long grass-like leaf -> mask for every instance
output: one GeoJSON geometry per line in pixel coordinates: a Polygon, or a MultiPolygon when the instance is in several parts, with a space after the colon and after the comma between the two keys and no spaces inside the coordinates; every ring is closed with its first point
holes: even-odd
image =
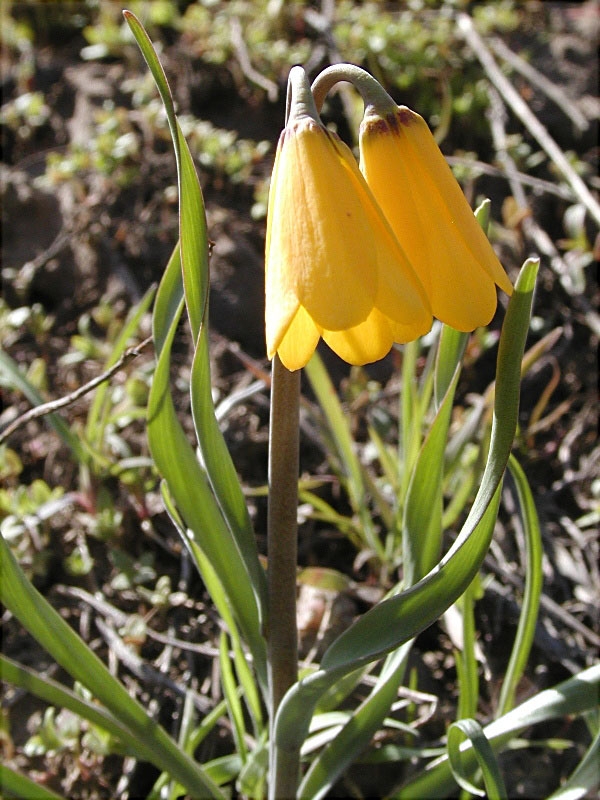
{"type": "Polygon", "coordinates": [[[486,796],[491,800],[506,800],[507,794],[499,767],[490,744],[479,724],[474,719],[462,719],[452,724],[448,731],[448,742],[447,746],[450,766],[454,777],[458,784],[467,792],[481,796],[486,796]],[[485,792],[472,785],[463,773],[462,767],[460,743],[463,734],[468,737],[484,779],[485,792]]]}
{"type": "Polygon", "coordinates": [[[265,614],[267,588],[265,571],[259,560],[255,535],[242,488],[225,441],[215,416],[212,399],[208,339],[208,328],[203,324],[199,337],[192,366],[191,381],[191,395],[192,413],[203,462],[214,494],[236,542],[247,570],[255,596],[261,624],[265,614]]]}
{"type": "Polygon", "coordinates": [[[516,689],[524,671],[534,639],[540,601],[543,585],[542,561],[543,549],[539,521],[532,494],[525,474],[515,457],[511,455],[508,467],[515,483],[523,518],[523,528],[525,536],[525,587],[521,612],[511,655],[502,686],[496,716],[504,715],[513,706],[516,689]]]}
{"type": "Polygon", "coordinates": [[[189,791],[196,796],[222,798],[221,791],[206,776],[201,767],[180,750],[164,729],[151,719],[144,708],[130,696],[124,687],[33,586],[23,573],[4,539],[0,535],[0,600],[34,637],[71,676],[87,687],[100,702],[134,735],[140,738],[152,753],[152,762],[178,780],[189,791]]]}
{"type": "Polygon", "coordinates": [[[320,800],[343,773],[367,747],[372,738],[380,728],[397,694],[404,677],[407,660],[413,641],[407,643],[389,656],[385,666],[375,686],[366,699],[353,713],[336,736],[312,762],[299,788],[298,796],[320,800]]]}
{"type": "MultiPolygon", "coordinates": [[[[105,370],[115,364],[126,348],[129,340],[137,330],[144,315],[148,310],[156,292],[156,287],[152,286],[145,294],[140,302],[131,310],[114,343],[110,354],[104,365],[105,370]]],[[[109,390],[109,383],[103,383],[97,390],[87,415],[86,426],[86,438],[98,448],[104,440],[104,434],[107,420],[105,408],[107,395],[109,390]]]]}
{"type": "MultiPolygon", "coordinates": [[[[21,371],[16,363],[7,353],[0,349],[0,371],[12,386],[22,392],[32,406],[41,405],[46,401],[21,371]]],[[[84,463],[88,460],[90,455],[83,445],[81,440],[75,434],[61,416],[56,413],[50,413],[45,418],[54,429],[63,441],[71,450],[78,463],[84,463]]]]}
{"type": "Polygon", "coordinates": [[[403,347],[402,375],[400,405],[400,432],[401,487],[399,511],[403,510],[404,501],[407,494],[414,464],[416,461],[421,444],[423,419],[418,412],[419,407],[417,385],[417,358],[419,342],[409,342],[403,347]]]}
{"type": "Polygon", "coordinates": [[[353,511],[359,519],[363,541],[373,553],[384,559],[384,548],[376,532],[368,509],[366,487],[361,464],[355,451],[347,417],[337,396],[336,391],[319,356],[316,352],[306,366],[305,371],[325,416],[332,440],[332,448],[337,455],[341,472],[345,479],[348,495],[353,511]]]}
{"type": "MultiPolygon", "coordinates": [[[[208,253],[209,249],[203,197],[191,154],[176,117],[174,105],[167,79],[151,42],[143,27],[131,12],[123,12],[154,78],[166,111],[174,147],[178,173],[180,237],[179,258],[182,271],[186,305],[196,349],[191,376],[192,412],[205,473],[223,516],[240,551],[247,573],[242,583],[251,584],[259,614],[259,623],[264,616],[264,606],[266,595],[266,577],[259,561],[254,534],[241,487],[231,457],[216,420],[212,399],[207,327],[208,291],[209,286],[208,253]]],[[[163,297],[171,291],[178,297],[179,284],[162,284],[159,293],[163,297]]],[[[173,303],[162,300],[168,308],[155,310],[155,316],[173,310],[173,303]]],[[[159,351],[164,340],[154,332],[159,351]]],[[[160,470],[163,477],[171,484],[169,471],[160,470]]],[[[227,587],[227,581],[221,577],[223,585],[227,587]]],[[[240,586],[239,592],[245,592],[245,587],[240,586]]],[[[195,536],[200,532],[194,529],[195,536]]]]}
{"type": "Polygon", "coordinates": [[[454,376],[456,370],[462,359],[469,338],[469,334],[457,331],[449,326],[442,325],[436,359],[434,390],[436,406],[440,406],[454,376]]]}
{"type": "MultiPolygon", "coordinates": [[[[523,730],[530,726],[566,716],[582,714],[597,708],[600,691],[600,665],[595,665],[551,689],[540,692],[484,728],[484,733],[494,752],[500,752],[516,736],[523,730]]],[[[394,795],[395,800],[415,800],[443,798],[455,791],[456,784],[450,768],[447,754],[428,766],[426,770],[408,783],[394,795]]],[[[461,744],[461,758],[463,774],[468,775],[473,773],[477,767],[477,761],[470,742],[461,744]]]]}
{"type": "Polygon", "coordinates": [[[501,482],[510,453],[516,429],[519,398],[520,365],[527,333],[538,261],[530,260],[523,267],[508,308],[502,332],[498,356],[496,400],[489,455],[479,491],[459,536],[449,552],[430,573],[417,584],[406,591],[375,606],[339,637],[325,653],[320,665],[325,669],[335,667],[347,660],[355,664],[358,657],[372,660],[397,646],[398,631],[396,613],[404,620],[408,607],[423,619],[424,608],[437,609],[441,606],[440,613],[460,596],[476,573],[490,543],[471,535],[485,514],[501,482]],[[446,605],[446,601],[456,592],[455,596],[446,605]]]}
{"type": "Polygon", "coordinates": [[[56,793],[40,784],[36,783],[29,778],[3,764],[0,763],[0,792],[3,800],[64,800],[63,796],[56,793]]]}
{"type": "Polygon", "coordinates": [[[581,800],[586,797],[591,797],[600,785],[600,729],[596,734],[584,757],[575,770],[558,790],[552,794],[548,800],[581,800]]]}
{"type": "Polygon", "coordinates": [[[165,73],[147,33],[137,18],[129,10],[123,13],[154,79],[164,105],[174,146],[177,168],[180,205],[180,246],[186,301],[194,342],[196,342],[199,334],[208,294],[208,242],[204,204],[190,152],[177,120],[172,96],[165,73]],[[185,203],[181,202],[185,193],[185,203]]]}
{"type": "MultiPolygon", "coordinates": [[[[446,393],[415,465],[406,500],[404,526],[404,580],[409,585],[429,571],[438,560],[441,543],[441,491],[443,458],[452,405],[460,370],[456,369],[446,388],[446,393]]],[[[372,737],[381,726],[397,694],[398,687],[404,678],[406,659],[413,643],[408,642],[389,657],[373,690],[334,739],[312,763],[300,787],[300,796],[321,798],[344,771],[368,745],[372,737]]]]}
{"type": "MultiPolygon", "coordinates": [[[[169,490],[183,519],[186,530],[210,561],[227,594],[237,621],[253,653],[257,670],[266,685],[266,648],[260,632],[259,614],[255,596],[245,566],[231,532],[224,519],[203,471],[176,416],[169,385],[170,351],[178,320],[177,315],[170,323],[170,329],[158,358],[148,404],[148,438],[152,455],[159,471],[168,483],[169,490]]],[[[168,320],[157,319],[155,309],[155,328],[162,332],[168,320]]],[[[165,301],[162,307],[166,310],[172,306],[165,301]]]]}
{"type": "Polygon", "coordinates": [[[459,687],[459,698],[457,715],[459,719],[472,717],[476,714],[479,694],[479,678],[477,665],[474,608],[476,589],[480,585],[479,576],[475,577],[458,602],[462,612],[462,629],[463,635],[462,652],[456,654],[455,658],[459,687]]]}
{"type": "Polygon", "coordinates": [[[103,729],[122,742],[129,755],[141,760],[151,760],[152,756],[151,751],[116,717],[97,703],[86,700],[67,688],[49,678],[39,675],[29,668],[19,664],[3,656],[0,656],[0,676],[2,680],[24,689],[54,706],[65,708],[103,729]]]}
{"type": "Polygon", "coordinates": [[[220,637],[219,658],[221,684],[226,702],[237,752],[244,764],[247,758],[247,749],[245,739],[246,732],[242,705],[239,694],[232,661],[229,652],[229,641],[226,633],[222,632],[220,637]]]}
{"type": "Polygon", "coordinates": [[[406,499],[403,524],[403,556],[405,585],[410,586],[430,571],[439,560],[442,536],[442,483],[444,460],[444,455],[454,396],[460,370],[456,369],[430,430],[421,449],[413,471],[406,499]]]}

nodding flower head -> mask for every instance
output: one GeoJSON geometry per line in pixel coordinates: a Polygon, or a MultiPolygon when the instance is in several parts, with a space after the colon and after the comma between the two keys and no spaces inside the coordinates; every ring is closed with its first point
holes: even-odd
{"type": "Polygon", "coordinates": [[[266,336],[268,358],[278,354],[284,366],[293,371],[307,364],[321,337],[342,358],[352,364],[364,364],[384,357],[394,342],[404,342],[415,339],[429,330],[432,319],[429,301],[422,285],[373,196],[349,148],[323,126],[316,111],[304,71],[297,66],[290,72],[289,117],[279,141],[272,175],[268,206],[266,248],[266,336]]]}
{"type": "Polygon", "coordinates": [[[423,118],[404,106],[387,107],[379,113],[372,104],[366,108],[360,131],[360,169],[393,231],[426,290],[435,317],[461,331],[468,331],[490,322],[497,305],[496,285],[510,295],[512,286],[423,118]]]}

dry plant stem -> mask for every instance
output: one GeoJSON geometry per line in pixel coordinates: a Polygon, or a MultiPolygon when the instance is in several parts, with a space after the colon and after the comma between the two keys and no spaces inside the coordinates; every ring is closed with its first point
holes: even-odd
{"type": "MultiPolygon", "coordinates": [[[[490,107],[488,115],[492,136],[498,159],[503,165],[513,195],[519,208],[525,210],[530,207],[515,163],[508,152],[508,145],[505,127],[506,123],[505,107],[499,93],[491,86],[489,91],[490,107]]],[[[555,272],[560,276],[568,276],[569,270],[554,244],[548,235],[531,216],[524,216],[521,223],[525,233],[542,253],[548,257],[555,272]]]]}
{"type": "Polygon", "coordinates": [[[561,108],[564,113],[569,117],[580,132],[589,129],[589,123],[585,116],[571,100],[566,92],[513,51],[499,38],[494,38],[490,42],[492,48],[499,57],[509,63],[511,67],[520,73],[528,80],[542,91],[561,108]]]}
{"type": "Polygon", "coordinates": [[[458,27],[481,63],[490,81],[496,88],[503,99],[512,109],[563,175],[580,201],[586,208],[595,221],[600,224],[600,206],[583,181],[571,166],[560,148],[501,71],[488,48],[475,29],[471,17],[461,12],[458,16],[458,27]]]}
{"type": "Polygon", "coordinates": [[[299,752],[283,752],[274,745],[274,720],[281,700],[287,691],[297,680],[298,662],[296,612],[297,526],[299,456],[299,415],[300,371],[289,372],[276,355],[273,360],[272,377],[269,455],[268,558],[268,604],[267,635],[271,738],[269,799],[277,800],[295,797],[299,770],[299,752]]]}

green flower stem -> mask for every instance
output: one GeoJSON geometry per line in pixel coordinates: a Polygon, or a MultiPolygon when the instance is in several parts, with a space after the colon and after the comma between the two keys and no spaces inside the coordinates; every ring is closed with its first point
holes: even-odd
{"type": "Polygon", "coordinates": [[[297,525],[299,457],[299,413],[300,371],[289,372],[277,357],[273,358],[272,375],[269,460],[268,549],[268,598],[267,637],[271,738],[269,799],[274,800],[295,797],[299,771],[299,750],[278,751],[274,735],[274,720],[281,701],[288,689],[297,681],[298,665],[296,613],[297,525]]]}
{"type": "Polygon", "coordinates": [[[336,83],[343,81],[351,83],[360,94],[364,102],[366,112],[369,107],[373,107],[379,115],[383,116],[397,109],[397,105],[393,99],[383,88],[376,79],[363,69],[351,64],[344,63],[331,66],[322,71],[317,77],[311,87],[317,111],[320,111],[326,96],[336,83]]]}

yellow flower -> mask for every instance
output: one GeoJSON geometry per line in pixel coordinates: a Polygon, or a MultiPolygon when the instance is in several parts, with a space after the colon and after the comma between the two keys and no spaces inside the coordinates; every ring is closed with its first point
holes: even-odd
{"type": "Polygon", "coordinates": [[[467,331],[489,323],[495,311],[497,302],[495,283],[508,294],[512,294],[512,286],[423,118],[406,107],[398,106],[384,116],[376,113],[373,106],[367,106],[360,133],[360,169],[410,262],[416,271],[428,295],[434,316],[458,330],[467,331]]]}
{"type": "Polygon", "coordinates": [[[266,243],[266,333],[268,358],[278,354],[284,366],[291,370],[302,368],[313,354],[320,337],[342,358],[352,364],[363,364],[383,358],[394,342],[411,341],[429,330],[432,318],[426,294],[373,197],[350,150],[305,108],[296,114],[292,102],[292,114],[279,140],[269,195],[266,243]]]}

